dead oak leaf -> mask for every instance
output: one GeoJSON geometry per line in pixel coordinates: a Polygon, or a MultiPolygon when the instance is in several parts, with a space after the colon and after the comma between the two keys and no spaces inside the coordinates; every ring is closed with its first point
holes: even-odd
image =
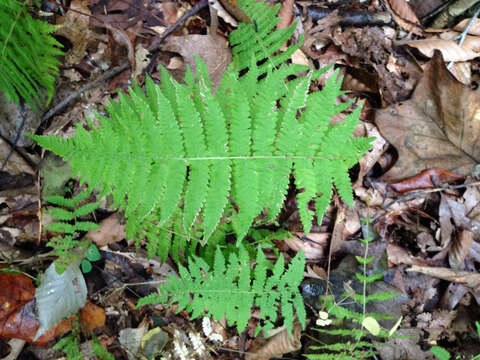
{"type": "Polygon", "coordinates": [[[410,100],[377,111],[375,121],[383,137],[393,145],[399,153],[399,158],[395,166],[384,175],[385,180],[401,179],[415,175],[426,169],[435,167],[442,168],[461,175],[468,175],[480,161],[480,95],[479,91],[473,91],[456,80],[446,68],[440,53],[436,52],[432,60],[427,64],[422,78],[416,88],[410,100]]]}

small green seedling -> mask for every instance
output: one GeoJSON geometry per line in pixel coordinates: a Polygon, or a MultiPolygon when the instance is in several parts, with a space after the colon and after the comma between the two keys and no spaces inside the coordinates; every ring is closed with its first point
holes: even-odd
{"type": "Polygon", "coordinates": [[[84,259],[82,259],[81,265],[81,269],[83,273],[89,273],[92,269],[92,264],[90,263],[100,260],[101,256],[99,251],[95,244],[91,244],[88,248],[86,252],[86,255],[84,259]]]}

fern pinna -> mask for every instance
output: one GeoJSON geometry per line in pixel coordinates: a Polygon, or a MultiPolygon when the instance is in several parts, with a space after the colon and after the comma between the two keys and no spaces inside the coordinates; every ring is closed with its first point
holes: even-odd
{"type": "MultiPolygon", "coordinates": [[[[269,219],[273,220],[281,210],[292,170],[297,188],[303,190],[298,196],[298,207],[305,232],[309,232],[314,214],[307,204],[315,197],[317,217],[321,219],[330,201],[333,182],[343,200],[352,206],[353,198],[348,171],[370,146],[370,138],[351,138],[360,114],[359,106],[339,124],[329,125],[331,117],[349,107],[351,103],[334,104],[340,92],[341,80],[336,71],[321,91],[309,93],[309,86],[322,71],[317,71],[288,82],[287,78],[309,68],[295,64],[275,66],[275,57],[259,65],[256,61],[263,59],[281,46],[285,36],[270,28],[278,22],[257,13],[250,14],[258,21],[258,30],[251,23],[232,33],[232,39],[239,38],[238,32],[250,26],[255,33],[253,49],[258,49],[257,43],[270,44],[250,53],[248,70],[238,71],[245,65],[231,66],[224,75],[218,89],[214,92],[204,63],[197,58],[197,77],[188,70],[183,84],[176,82],[163,68],[160,87],[147,77],[145,94],[136,83],[129,91],[130,96],[120,93],[118,102],[111,102],[106,109],[110,117],[98,115],[99,127],[90,122],[91,132],[78,125],[74,137],[66,139],[50,136],[32,136],[40,145],[69,160],[74,169],[90,187],[100,187],[103,194],[112,193],[116,204],[125,210],[127,218],[127,236],[143,235],[155,239],[168,239],[172,223],[179,224],[188,234],[195,224],[202,223],[204,242],[210,237],[222,217],[230,219],[240,241],[244,237],[255,218],[266,208],[269,219]]],[[[237,50],[237,59],[244,58],[247,47],[237,50]]]]}
{"type": "Polygon", "coordinates": [[[179,270],[180,278],[171,275],[166,284],[159,287],[159,293],[152,294],[139,300],[137,307],[149,304],[164,303],[178,303],[177,313],[185,309],[192,314],[193,319],[203,315],[206,309],[214,319],[219,321],[225,316],[230,325],[236,325],[239,333],[245,329],[250,318],[251,308],[257,306],[260,310],[260,323],[257,327],[256,332],[263,330],[267,332],[272,329],[277,318],[277,312],[279,307],[284,318],[284,324],[291,334],[294,320],[294,308],[303,329],[306,323],[306,315],[303,299],[299,291],[299,285],[303,278],[303,272],[305,265],[305,258],[302,252],[297,254],[286,269],[282,254],[273,267],[270,262],[266,259],[262,249],[258,249],[255,268],[251,272],[250,257],[244,247],[240,246],[238,250],[238,255],[234,252],[230,252],[228,262],[218,246],[212,270],[203,259],[195,256],[189,258],[188,269],[180,265],[179,270]],[[267,276],[267,270],[272,273],[267,276]]]}
{"type": "Polygon", "coordinates": [[[21,97],[34,109],[39,110],[46,100],[47,104],[53,95],[55,78],[58,73],[60,62],[56,57],[64,53],[58,49],[62,46],[50,35],[56,28],[45,22],[33,19],[29,14],[25,4],[17,0],[1,0],[0,5],[0,88],[9,100],[19,103],[21,97]],[[46,92],[46,96],[42,95],[42,86],[46,92]]]}

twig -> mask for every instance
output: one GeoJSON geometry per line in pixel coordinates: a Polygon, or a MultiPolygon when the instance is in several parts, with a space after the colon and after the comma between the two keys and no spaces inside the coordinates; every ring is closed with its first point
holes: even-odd
{"type": "Polygon", "coordinates": [[[155,65],[158,54],[157,50],[159,49],[159,45],[172,33],[185,21],[196,14],[202,9],[208,5],[208,0],[202,0],[192,8],[186,12],[171,26],[158,38],[154,40],[148,50],[153,53],[149,63],[145,70],[147,74],[150,73],[155,65]]]}
{"type": "Polygon", "coordinates": [[[97,86],[104,81],[120,73],[129,68],[130,64],[129,62],[125,62],[125,63],[115,68],[109,70],[103,74],[98,78],[88,83],[80,89],[70,94],[52,109],[47,112],[42,118],[41,123],[42,123],[59,113],[62,110],[85,92],[97,86]]]}
{"type": "MultiPolygon", "coordinates": [[[[463,44],[469,31],[475,20],[479,15],[480,13],[480,7],[479,7],[474,14],[468,23],[466,27],[462,33],[460,35],[460,39],[459,44],[460,48],[463,44]]],[[[454,62],[455,61],[451,61],[447,66],[447,69],[449,69],[453,66],[454,62]]]]}

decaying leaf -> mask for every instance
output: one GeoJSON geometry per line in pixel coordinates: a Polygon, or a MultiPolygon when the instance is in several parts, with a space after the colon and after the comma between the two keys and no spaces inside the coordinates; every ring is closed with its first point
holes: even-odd
{"type": "MultiPolygon", "coordinates": [[[[36,314],[35,295],[35,289],[31,279],[22,274],[6,274],[0,274],[0,304],[2,304],[0,311],[0,338],[17,338],[39,346],[45,346],[56,337],[60,336],[71,330],[71,323],[67,320],[63,320],[49,329],[41,336],[38,339],[34,340],[35,335],[40,325],[38,318],[36,314]]],[[[85,329],[90,330],[105,325],[105,313],[103,309],[89,302],[88,301],[80,313],[80,319],[85,329]]],[[[75,320],[72,315],[71,320],[75,320]]],[[[56,306],[49,305],[53,308],[56,306]]]]}
{"type": "Polygon", "coordinates": [[[99,247],[118,242],[126,238],[125,225],[120,223],[119,216],[116,212],[100,222],[99,224],[101,228],[97,230],[91,230],[85,235],[85,239],[95,244],[99,247]]]}
{"type": "Polygon", "coordinates": [[[477,139],[480,135],[480,95],[479,91],[473,91],[456,80],[446,69],[440,53],[437,52],[432,61],[428,63],[422,78],[409,101],[391,106],[376,112],[376,122],[383,137],[393,144],[399,153],[399,158],[395,166],[384,175],[385,180],[399,179],[413,176],[426,169],[435,167],[442,168],[461,175],[467,175],[471,173],[475,165],[480,162],[480,143],[477,139]]]}

